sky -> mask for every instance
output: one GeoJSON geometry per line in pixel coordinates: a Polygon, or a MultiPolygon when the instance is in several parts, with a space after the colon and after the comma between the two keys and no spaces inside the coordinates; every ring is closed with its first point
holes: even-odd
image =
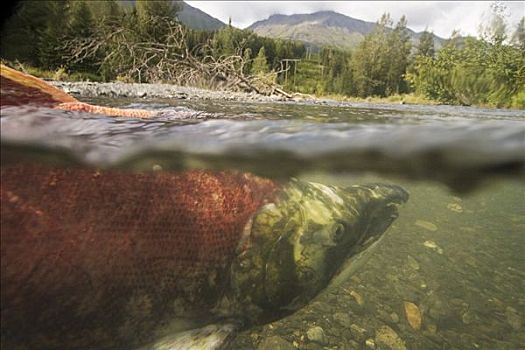
{"type": "MultiPolygon", "coordinates": [[[[448,38],[454,29],[459,30],[461,35],[467,35],[478,36],[478,29],[482,19],[486,19],[490,12],[492,2],[488,1],[185,1],[190,5],[197,8],[226,23],[231,18],[233,26],[244,29],[256,21],[266,19],[273,14],[286,14],[311,13],[324,10],[332,10],[354,18],[372,22],[376,22],[387,11],[395,22],[403,15],[407,15],[408,27],[418,32],[427,29],[444,38],[448,38]]],[[[525,1],[499,1],[506,6],[505,16],[513,32],[521,17],[525,16],[525,1]]]]}

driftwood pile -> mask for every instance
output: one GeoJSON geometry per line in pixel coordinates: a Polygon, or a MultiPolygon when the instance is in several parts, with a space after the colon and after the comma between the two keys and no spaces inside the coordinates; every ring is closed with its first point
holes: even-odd
{"type": "Polygon", "coordinates": [[[143,34],[139,34],[135,28],[105,26],[97,29],[88,37],[65,40],[60,48],[65,54],[63,58],[70,62],[78,63],[87,62],[95,62],[102,70],[107,69],[117,73],[118,79],[126,81],[150,82],[154,83],[158,82],[171,83],[180,85],[213,88],[220,88],[233,91],[253,92],[264,95],[279,95],[288,98],[293,97],[275,82],[277,75],[285,71],[253,75],[245,74],[245,65],[249,63],[242,55],[243,48],[237,48],[238,54],[215,57],[210,42],[189,48],[187,37],[187,29],[179,23],[166,19],[164,24],[165,32],[161,41],[143,34]]]}

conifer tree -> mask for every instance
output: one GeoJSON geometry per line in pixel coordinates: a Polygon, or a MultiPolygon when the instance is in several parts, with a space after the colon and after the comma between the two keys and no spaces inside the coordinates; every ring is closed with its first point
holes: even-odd
{"type": "Polygon", "coordinates": [[[38,2],[44,12],[45,11],[47,18],[46,25],[40,33],[36,45],[38,49],[39,64],[45,69],[55,70],[64,64],[59,50],[67,34],[68,26],[67,20],[68,18],[70,2],[62,1],[41,1],[43,2],[38,2]]]}
{"type": "MultiPolygon", "coordinates": [[[[94,32],[94,20],[91,11],[86,2],[82,1],[72,1],[70,6],[69,15],[69,21],[66,32],[66,39],[85,39],[89,40],[92,36],[94,32]]],[[[94,58],[88,58],[78,62],[73,63],[65,62],[69,70],[80,72],[87,72],[96,70],[95,65],[94,58]]]]}
{"type": "Polygon", "coordinates": [[[378,22],[373,32],[365,36],[364,40],[359,44],[352,57],[352,68],[356,92],[359,96],[363,97],[375,95],[381,96],[385,96],[386,90],[386,85],[385,78],[388,72],[387,62],[391,59],[388,54],[388,45],[387,28],[392,27],[392,21],[389,14],[385,13],[378,22]]]}
{"type": "Polygon", "coordinates": [[[434,42],[432,33],[431,33],[426,30],[420,35],[419,42],[418,42],[416,55],[432,57],[434,56],[435,52],[434,42]]]}
{"type": "Polygon", "coordinates": [[[94,22],[91,11],[86,2],[82,1],[72,1],[71,4],[70,13],[69,15],[70,19],[68,27],[68,36],[73,37],[87,38],[93,34],[94,22]]]}
{"type": "Polygon", "coordinates": [[[105,0],[103,1],[90,1],[86,2],[90,9],[96,26],[104,26],[117,27],[121,18],[123,14],[123,11],[117,0],[105,0]]]}
{"type": "Polygon", "coordinates": [[[135,5],[139,31],[144,38],[147,38],[155,42],[161,42],[165,40],[168,31],[167,27],[171,21],[177,21],[176,14],[179,10],[180,5],[170,0],[137,0],[135,5]]]}
{"type": "Polygon", "coordinates": [[[515,31],[512,36],[512,42],[515,46],[520,47],[524,50],[525,50],[525,17],[522,17],[517,26],[515,31]]]}
{"type": "Polygon", "coordinates": [[[252,63],[251,56],[252,52],[250,48],[246,48],[244,51],[243,55],[244,67],[243,73],[246,75],[248,75],[251,73],[252,69],[252,63]]]}
{"type": "Polygon", "coordinates": [[[385,88],[384,95],[390,95],[394,93],[403,93],[408,91],[408,87],[404,79],[404,75],[406,72],[408,65],[408,60],[411,48],[410,38],[407,31],[407,20],[405,16],[402,16],[396,25],[393,31],[388,34],[388,48],[386,52],[388,56],[384,61],[387,67],[386,85],[385,88]]]}
{"type": "Polygon", "coordinates": [[[264,46],[262,46],[253,62],[252,68],[252,72],[256,74],[261,74],[268,73],[269,69],[266,55],[264,46]]]}
{"type": "Polygon", "coordinates": [[[17,59],[26,62],[30,62],[34,64],[36,60],[36,52],[34,43],[36,42],[36,33],[30,29],[30,19],[33,23],[33,27],[45,27],[45,17],[41,16],[36,16],[39,12],[35,11],[32,14],[31,7],[25,2],[17,4],[14,9],[14,14],[9,18],[5,19],[1,29],[2,46],[0,44],[0,53],[2,58],[12,60],[17,59]]]}

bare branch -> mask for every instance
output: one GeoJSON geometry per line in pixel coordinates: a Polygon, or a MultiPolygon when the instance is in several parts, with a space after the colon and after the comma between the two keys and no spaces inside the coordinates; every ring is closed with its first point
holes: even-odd
{"type": "Polygon", "coordinates": [[[215,57],[211,54],[213,50],[210,42],[198,45],[190,49],[187,44],[187,31],[184,26],[169,19],[161,19],[166,31],[164,40],[159,41],[143,33],[139,33],[137,28],[121,27],[117,29],[113,27],[99,27],[90,38],[78,38],[66,40],[60,50],[67,53],[63,58],[71,62],[81,62],[87,59],[94,60],[101,68],[108,67],[119,76],[127,80],[143,82],[165,82],[183,85],[198,85],[210,88],[225,88],[230,90],[252,92],[268,95],[277,94],[287,97],[292,97],[275,83],[277,75],[286,70],[282,70],[262,75],[244,75],[244,68],[247,62],[242,54],[245,42],[237,43],[237,55],[215,57]]]}

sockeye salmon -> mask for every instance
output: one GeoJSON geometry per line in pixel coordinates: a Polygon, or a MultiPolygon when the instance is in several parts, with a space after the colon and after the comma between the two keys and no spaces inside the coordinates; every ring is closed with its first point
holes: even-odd
{"type": "MultiPolygon", "coordinates": [[[[135,172],[120,170],[100,170],[83,167],[63,167],[42,162],[12,161],[1,164],[1,346],[6,349],[159,349],[208,348],[224,344],[234,329],[272,321],[301,308],[327,286],[344,264],[354,259],[379,239],[398,214],[397,207],[408,199],[408,193],[398,186],[377,184],[359,185],[344,188],[297,180],[281,182],[235,171],[216,172],[200,170],[182,171],[135,172]],[[214,323],[226,326],[213,328],[214,323]],[[190,333],[199,327],[203,331],[190,333]]],[[[2,103],[21,104],[32,102],[49,107],[68,100],[59,90],[39,95],[39,91],[48,91],[46,86],[34,85],[35,92],[22,84],[4,86],[4,66],[2,66],[2,103]]]]}

